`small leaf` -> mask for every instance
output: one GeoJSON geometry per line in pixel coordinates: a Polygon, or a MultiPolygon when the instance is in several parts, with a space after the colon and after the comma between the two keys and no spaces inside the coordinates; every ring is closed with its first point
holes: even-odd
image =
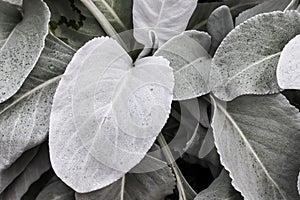
{"type": "Polygon", "coordinates": [[[226,36],[234,27],[234,26],[231,13],[229,7],[225,5],[223,5],[214,10],[211,14],[208,19],[207,26],[208,33],[211,35],[212,39],[211,53],[214,54],[216,50],[226,36]]]}
{"type": "Polygon", "coordinates": [[[23,172],[23,171],[35,156],[36,155],[38,151],[38,147],[36,147],[34,148],[29,150],[22,154],[20,158],[18,158],[14,164],[8,168],[0,171],[0,195],[4,190],[19,174],[23,172]]]}
{"type": "Polygon", "coordinates": [[[179,35],[175,36],[158,49],[154,55],[157,56],[162,56],[170,61],[170,65],[174,70],[175,83],[174,90],[174,96],[173,100],[184,100],[194,98],[209,93],[208,82],[209,75],[211,63],[211,58],[207,51],[209,50],[211,42],[210,37],[207,33],[203,32],[193,31],[185,31],[179,35]]]}
{"type": "Polygon", "coordinates": [[[164,199],[167,195],[172,194],[175,187],[175,179],[171,169],[164,163],[166,167],[154,171],[142,173],[126,173],[124,180],[126,185],[122,186],[122,181],[121,179],[106,187],[96,191],[89,193],[76,193],[76,200],[98,200],[102,199],[115,200],[121,200],[122,195],[124,200],[130,200],[134,199],[139,200],[141,199],[146,200],[160,200],[164,199]],[[124,190],[121,188],[124,187],[124,190]]]}
{"type": "Polygon", "coordinates": [[[74,51],[49,34],[46,40],[46,45],[39,60],[34,69],[30,74],[17,94],[15,95],[9,100],[0,105],[0,135],[2,136],[0,142],[1,149],[0,154],[0,170],[10,167],[21,154],[25,151],[36,146],[44,141],[48,137],[49,122],[52,99],[60,78],[59,74],[63,73],[68,63],[71,59],[74,51]]]}
{"type": "Polygon", "coordinates": [[[153,144],[158,134],[165,124],[171,109],[172,93],[174,82],[173,73],[168,61],[160,57],[150,57],[138,60],[133,66],[131,58],[119,44],[113,39],[103,37],[94,39],[86,44],[77,52],[68,66],[56,92],[51,114],[50,127],[50,148],[51,162],[55,172],[64,182],[78,192],[90,192],[107,186],[120,178],[133,167],[139,163],[153,144]]]}
{"type": "Polygon", "coordinates": [[[198,194],[194,200],[241,200],[243,199],[239,193],[233,188],[231,184],[231,180],[229,176],[227,171],[224,169],[223,169],[218,177],[218,178],[215,179],[208,188],[202,191],[198,194]]]}
{"type": "Polygon", "coordinates": [[[259,14],[264,13],[275,11],[284,11],[284,9],[288,6],[291,1],[292,0],[269,0],[260,4],[239,14],[237,18],[235,19],[236,25],[238,25],[242,23],[248,19],[254,16],[259,14]]]}
{"type": "Polygon", "coordinates": [[[280,91],[276,78],[276,69],[281,52],[284,46],[295,36],[300,33],[300,14],[295,11],[284,12],[276,11],[271,13],[260,14],[248,20],[231,31],[223,41],[219,47],[213,59],[210,77],[210,84],[212,91],[216,97],[226,101],[230,101],[239,96],[247,94],[269,94],[276,93],[280,91]]]}
{"type": "Polygon", "coordinates": [[[299,78],[300,72],[300,56],[299,58],[300,52],[300,35],[298,35],[290,41],[284,48],[281,54],[278,65],[277,72],[277,77],[279,86],[284,89],[300,89],[300,82],[299,78]]]}
{"type": "Polygon", "coordinates": [[[24,17],[18,24],[17,20],[20,19],[20,14],[17,14],[17,10],[13,6],[1,1],[0,2],[0,23],[5,24],[5,28],[1,28],[0,33],[1,40],[0,45],[0,69],[1,73],[0,84],[0,104],[15,94],[19,89],[37,62],[40,55],[44,47],[45,41],[44,41],[48,32],[48,25],[50,18],[50,13],[46,4],[40,0],[33,0],[31,1],[25,1],[23,7],[24,17]]]}
{"type": "Polygon", "coordinates": [[[50,29],[54,35],[61,39],[72,47],[76,49],[80,48],[83,45],[92,38],[105,35],[105,33],[94,17],[86,7],[78,0],[44,0],[48,5],[50,9],[51,13],[50,29]]]}
{"type": "Polygon", "coordinates": [[[75,194],[73,190],[66,185],[60,180],[57,177],[56,179],[52,181],[40,192],[36,198],[36,200],[74,200],[74,198],[75,194]]]}
{"type": "Polygon", "coordinates": [[[25,169],[13,182],[13,183],[8,186],[3,193],[0,194],[0,199],[15,199],[17,200],[22,198],[22,197],[27,191],[32,183],[39,179],[40,176],[49,169],[50,169],[50,163],[47,143],[44,143],[40,148],[38,153],[25,169]]]}
{"type": "Polygon", "coordinates": [[[163,44],[171,38],[181,33],[185,30],[189,20],[192,14],[195,9],[197,4],[197,0],[174,1],[172,0],[134,0],[133,9],[134,36],[137,41],[149,48],[153,47],[152,33],[157,36],[158,47],[162,46],[163,44]]]}
{"type": "Polygon", "coordinates": [[[215,108],[212,125],[214,134],[215,143],[223,165],[230,173],[230,177],[233,179],[232,184],[246,199],[265,200],[275,200],[288,199],[293,200],[299,198],[296,185],[298,175],[300,166],[300,148],[299,144],[300,136],[300,115],[298,110],[294,107],[290,105],[283,95],[279,94],[278,95],[258,96],[246,96],[240,97],[231,102],[227,103],[227,108],[222,102],[215,100],[215,108]]]}

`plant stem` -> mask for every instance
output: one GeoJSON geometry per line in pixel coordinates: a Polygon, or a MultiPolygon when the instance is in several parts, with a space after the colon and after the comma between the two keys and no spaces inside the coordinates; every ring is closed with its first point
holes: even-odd
{"type": "Polygon", "coordinates": [[[120,194],[121,192],[120,196],[120,200],[124,200],[125,185],[125,174],[122,178],[121,185],[121,189],[120,194]]]}
{"type": "Polygon", "coordinates": [[[179,192],[179,193],[182,197],[182,200],[187,200],[185,192],[183,185],[183,181],[181,180],[180,171],[179,173],[179,168],[176,163],[172,154],[171,151],[167,145],[167,143],[162,133],[160,133],[157,139],[162,149],[164,155],[174,172],[177,182],[177,188],[179,192]]]}
{"type": "Polygon", "coordinates": [[[126,45],[124,42],[120,37],[116,31],[110,23],[106,18],[105,16],[97,7],[93,2],[92,0],[80,0],[88,9],[91,12],[108,36],[112,37],[117,40],[118,43],[128,52],[127,46],[126,45]]]}
{"type": "Polygon", "coordinates": [[[299,4],[299,0],[292,0],[289,5],[285,8],[284,12],[286,12],[288,10],[296,9],[298,4],[299,4]]]}

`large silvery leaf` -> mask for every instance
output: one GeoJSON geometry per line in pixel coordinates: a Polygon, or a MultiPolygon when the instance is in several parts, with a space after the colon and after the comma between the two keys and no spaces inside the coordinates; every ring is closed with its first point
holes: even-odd
{"type": "Polygon", "coordinates": [[[229,101],[241,95],[250,94],[270,94],[279,92],[279,88],[276,77],[276,69],[281,52],[285,45],[300,32],[300,14],[296,11],[289,11],[284,13],[279,11],[276,11],[271,13],[261,14],[254,17],[241,24],[228,34],[219,47],[213,59],[210,77],[210,84],[212,92],[221,100],[229,101]]]}
{"type": "Polygon", "coordinates": [[[208,19],[207,26],[207,30],[209,34],[210,34],[212,38],[211,53],[214,54],[216,50],[222,41],[226,36],[234,27],[234,26],[231,13],[229,7],[225,5],[223,5],[214,10],[211,14],[208,19]]]}
{"type": "Polygon", "coordinates": [[[164,163],[166,167],[154,171],[142,173],[127,173],[124,178],[124,185],[122,185],[122,179],[121,179],[106,187],[96,191],[89,193],[81,194],[76,192],[76,200],[96,200],[100,199],[117,200],[122,200],[120,199],[129,200],[135,199],[138,200],[142,199],[145,200],[159,200],[164,199],[167,195],[172,194],[175,187],[175,179],[173,174],[171,168],[164,163]]]}
{"type": "Polygon", "coordinates": [[[3,193],[0,194],[0,199],[7,200],[20,200],[25,193],[29,189],[30,185],[40,178],[40,176],[50,168],[50,163],[49,156],[48,147],[47,143],[44,143],[40,148],[38,153],[33,159],[22,173],[5,189],[3,193]]]}
{"type": "Polygon", "coordinates": [[[102,188],[119,179],[135,165],[140,162],[152,145],[167,119],[171,108],[172,94],[174,83],[173,73],[168,61],[160,57],[150,57],[138,60],[133,66],[132,59],[115,40],[105,37],[94,39],[85,44],[75,55],[68,66],[56,92],[52,109],[50,123],[50,152],[51,162],[55,172],[65,183],[78,192],[88,192],[102,188]]]}
{"type": "Polygon", "coordinates": [[[275,11],[282,11],[288,6],[291,1],[292,0],[268,0],[256,6],[241,13],[238,16],[235,20],[236,24],[237,25],[258,14],[270,12],[275,11]]]}
{"type": "Polygon", "coordinates": [[[35,156],[38,151],[38,147],[36,147],[34,148],[29,150],[22,154],[20,158],[18,158],[14,164],[8,168],[0,171],[0,193],[2,193],[5,188],[21,173],[23,172],[23,171],[30,162],[35,156]]]}
{"type": "Polygon", "coordinates": [[[23,11],[24,13],[23,18],[18,24],[16,21],[19,17],[14,7],[4,2],[0,1],[0,23],[2,28],[0,30],[0,69],[1,73],[0,80],[0,103],[6,100],[16,93],[23,83],[37,62],[44,46],[46,36],[48,32],[48,23],[50,19],[50,13],[47,5],[40,0],[33,0],[31,1],[25,1],[23,7],[23,11]]]}
{"type": "Polygon", "coordinates": [[[78,0],[45,0],[49,7],[51,12],[50,30],[59,38],[77,50],[79,48],[92,38],[99,36],[104,36],[105,34],[101,27],[94,17],[86,7],[78,0]]]}
{"type": "Polygon", "coordinates": [[[49,184],[40,192],[36,198],[36,200],[74,200],[75,194],[73,190],[66,185],[60,180],[56,177],[55,176],[53,181],[52,179],[49,184]]]}
{"type": "Polygon", "coordinates": [[[153,37],[155,37],[157,41],[159,47],[171,38],[179,34],[185,30],[187,26],[189,20],[192,14],[195,9],[197,4],[197,0],[187,0],[183,1],[175,0],[177,1],[169,0],[150,0],[146,1],[142,0],[134,0],[133,9],[134,36],[137,41],[149,48],[153,46],[153,37]]]}
{"type": "Polygon", "coordinates": [[[247,199],[264,200],[290,200],[299,199],[299,197],[296,184],[300,166],[300,147],[299,143],[300,139],[300,115],[298,110],[289,104],[288,100],[283,95],[279,94],[278,95],[258,96],[246,96],[240,97],[231,102],[227,103],[227,108],[219,101],[215,100],[215,108],[212,125],[214,133],[214,138],[223,166],[229,171],[233,186],[247,199]]]}
{"type": "Polygon", "coordinates": [[[299,81],[300,69],[299,67],[300,63],[300,35],[298,35],[289,42],[284,48],[281,54],[278,65],[277,70],[277,77],[279,86],[284,89],[300,89],[300,79],[299,81]]]}
{"type": "Polygon", "coordinates": [[[174,100],[182,100],[194,98],[205,94],[209,93],[208,83],[208,79],[211,65],[211,57],[208,53],[210,46],[211,42],[210,37],[207,33],[203,32],[193,31],[186,31],[181,34],[172,38],[162,46],[156,51],[155,56],[162,56],[170,61],[170,65],[174,70],[175,83],[174,90],[174,100]]]}
{"type": "Polygon", "coordinates": [[[34,69],[24,83],[22,87],[17,94],[3,104],[0,104],[0,133],[2,136],[0,142],[0,170],[8,168],[25,151],[38,145],[46,139],[48,135],[50,112],[53,97],[61,75],[64,71],[68,63],[71,59],[74,51],[55,38],[54,36],[49,35],[46,41],[46,45],[39,60],[34,69]]]}
{"type": "Polygon", "coordinates": [[[112,25],[117,32],[127,31],[132,29],[132,8],[133,0],[93,0],[93,1],[100,11],[104,14],[107,19],[112,25]]]}
{"type": "Polygon", "coordinates": [[[227,171],[223,169],[219,176],[214,180],[208,188],[202,191],[198,194],[194,200],[241,200],[243,199],[239,193],[233,188],[231,184],[231,180],[229,176],[227,171]]]}

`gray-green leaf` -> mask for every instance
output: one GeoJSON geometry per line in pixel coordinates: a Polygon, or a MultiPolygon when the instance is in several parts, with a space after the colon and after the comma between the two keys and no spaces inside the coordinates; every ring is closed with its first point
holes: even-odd
{"type": "Polygon", "coordinates": [[[40,178],[41,175],[49,169],[50,169],[50,162],[49,157],[48,144],[44,143],[40,148],[38,153],[33,159],[22,173],[5,189],[3,193],[0,194],[0,199],[7,200],[20,200],[24,194],[25,194],[31,185],[33,183],[40,178]]]}
{"type": "Polygon", "coordinates": [[[211,57],[208,53],[211,44],[211,40],[209,35],[205,32],[191,31],[185,31],[179,35],[175,36],[158,49],[154,55],[157,56],[162,56],[170,61],[170,65],[174,70],[175,83],[174,90],[174,100],[184,100],[194,98],[199,96],[204,95],[210,92],[208,85],[209,74],[211,65],[211,57]]]}
{"type": "Polygon", "coordinates": [[[223,5],[214,10],[211,14],[208,19],[207,26],[207,30],[208,32],[211,36],[212,40],[211,51],[210,51],[212,55],[213,55],[218,47],[226,36],[234,27],[232,16],[230,12],[229,6],[223,5]]]}
{"type": "Polygon", "coordinates": [[[74,200],[75,196],[75,192],[61,181],[60,179],[56,178],[56,179],[52,181],[40,192],[36,198],[36,200],[74,200]]]}
{"type": "Polygon", "coordinates": [[[229,101],[239,96],[247,94],[272,94],[280,91],[276,77],[276,69],[281,52],[285,45],[294,37],[300,33],[300,14],[296,11],[292,11],[284,12],[276,11],[271,13],[260,14],[250,19],[238,26],[228,34],[219,47],[213,59],[210,77],[210,82],[211,89],[215,96],[222,100],[229,101]]]}
{"type": "Polygon", "coordinates": [[[278,95],[258,96],[246,96],[240,97],[231,102],[227,103],[227,107],[221,102],[217,100],[214,101],[215,108],[212,125],[214,133],[215,143],[221,158],[221,162],[225,168],[229,171],[233,186],[247,199],[264,200],[292,200],[299,199],[296,183],[300,167],[300,147],[299,143],[300,139],[300,115],[298,110],[289,104],[288,100],[283,95],[279,94],[278,95]]]}
{"type": "Polygon", "coordinates": [[[238,25],[250,18],[258,14],[270,12],[275,11],[284,11],[284,9],[288,6],[291,1],[292,0],[269,0],[257,5],[256,6],[241,13],[235,18],[236,25],[238,25]]]}
{"type": "Polygon", "coordinates": [[[156,35],[156,42],[158,43],[158,47],[162,46],[163,44],[171,38],[183,32],[186,28],[189,20],[192,14],[195,9],[197,4],[197,0],[186,0],[182,1],[164,0],[134,0],[133,9],[134,36],[137,41],[149,48],[153,46],[152,34],[156,35]]]}
{"type": "Polygon", "coordinates": [[[48,32],[48,23],[50,19],[50,13],[46,4],[40,0],[34,0],[30,1],[25,1],[23,7],[24,17],[18,24],[16,20],[20,19],[19,15],[15,7],[7,3],[0,1],[0,21],[1,27],[3,26],[0,31],[0,70],[1,74],[0,81],[0,103],[3,102],[15,94],[19,89],[35,65],[44,47],[45,41],[44,41],[48,32]]]}
{"type": "Polygon", "coordinates": [[[170,113],[174,83],[173,73],[168,61],[160,57],[148,57],[137,61],[133,66],[132,59],[116,41],[110,38],[103,37],[94,39],[85,44],[75,55],[68,66],[56,92],[52,108],[50,124],[50,152],[52,165],[57,175],[68,185],[78,192],[90,192],[104,187],[119,179],[133,167],[139,163],[153,144],[158,134],[163,127],[170,113]]]}
{"type": "Polygon", "coordinates": [[[81,194],[76,192],[76,200],[98,200],[102,199],[115,200],[121,200],[122,195],[124,200],[130,200],[134,199],[139,200],[160,200],[164,199],[167,195],[172,194],[175,186],[175,180],[174,176],[170,167],[166,166],[165,168],[149,172],[143,173],[126,173],[124,180],[126,185],[122,186],[122,181],[121,179],[106,187],[96,191],[89,193],[81,194]]]}
{"type": "Polygon", "coordinates": [[[243,199],[241,195],[232,187],[231,182],[231,178],[229,177],[228,172],[224,169],[223,169],[220,174],[211,184],[208,188],[202,191],[198,194],[194,200],[241,200],[243,199]]]}
{"type": "Polygon", "coordinates": [[[284,89],[300,89],[300,81],[299,77],[300,73],[300,56],[299,58],[300,52],[300,35],[298,35],[289,42],[284,48],[281,54],[278,65],[277,70],[277,77],[279,86],[284,89]]]}
{"type": "Polygon", "coordinates": [[[63,73],[74,52],[73,50],[66,46],[61,41],[49,34],[46,40],[46,45],[39,60],[34,69],[24,83],[21,89],[9,100],[1,104],[0,105],[0,135],[2,136],[0,142],[0,169],[5,169],[11,166],[17,158],[19,158],[23,152],[38,145],[46,139],[48,135],[50,111],[51,109],[52,99],[58,83],[60,79],[59,75],[63,73]]]}
{"type": "Polygon", "coordinates": [[[1,1],[7,2],[13,5],[17,5],[17,6],[21,7],[23,3],[23,0],[3,0],[1,1]]]}

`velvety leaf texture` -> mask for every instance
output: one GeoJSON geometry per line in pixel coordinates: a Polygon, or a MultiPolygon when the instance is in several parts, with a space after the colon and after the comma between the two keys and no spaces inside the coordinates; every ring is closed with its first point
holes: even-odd
{"type": "Polygon", "coordinates": [[[215,109],[212,124],[216,146],[220,155],[221,162],[230,173],[230,177],[233,179],[232,184],[246,199],[265,200],[294,200],[299,198],[296,184],[300,166],[300,148],[299,144],[300,136],[300,115],[298,110],[290,104],[282,94],[277,95],[259,96],[246,96],[240,97],[231,102],[224,104],[219,101],[215,100],[215,109]]]}
{"type": "Polygon", "coordinates": [[[220,174],[211,184],[208,188],[202,191],[196,196],[194,200],[243,200],[242,196],[232,187],[230,178],[227,171],[223,169],[220,174]]]}
{"type": "Polygon", "coordinates": [[[24,15],[22,20],[18,23],[15,21],[20,18],[16,12],[18,12],[15,7],[4,2],[0,1],[0,25],[5,27],[0,29],[0,64],[1,62],[0,69],[1,74],[0,81],[0,103],[6,100],[16,93],[19,89],[35,65],[44,47],[45,42],[45,38],[48,32],[48,25],[50,18],[50,13],[46,4],[40,0],[34,0],[30,1],[24,1],[23,9],[24,15]]]}
{"type": "Polygon", "coordinates": [[[159,47],[171,38],[179,34],[185,30],[187,26],[189,20],[192,14],[195,9],[197,4],[197,0],[174,1],[172,0],[134,0],[133,7],[133,13],[134,35],[137,41],[149,48],[153,46],[154,41],[153,40],[155,36],[159,47]]]}
{"type": "Polygon", "coordinates": [[[234,27],[234,26],[231,13],[229,7],[225,5],[223,5],[214,10],[209,17],[207,23],[207,30],[210,35],[211,35],[212,39],[211,53],[214,54],[216,50],[222,41],[226,36],[234,27]]]}
{"type": "Polygon", "coordinates": [[[134,166],[140,162],[152,145],[167,119],[171,108],[172,94],[174,83],[173,73],[168,61],[160,57],[150,57],[139,60],[133,64],[131,59],[122,47],[113,39],[103,37],[94,39],[87,43],[77,52],[68,66],[56,92],[51,114],[50,127],[50,155],[52,165],[57,175],[68,185],[78,192],[90,192],[104,187],[119,179],[134,166]]]}
{"type": "Polygon", "coordinates": [[[260,4],[239,14],[237,18],[235,20],[236,25],[238,25],[242,23],[248,19],[254,16],[259,14],[264,13],[275,11],[284,11],[284,9],[288,6],[291,1],[292,0],[269,0],[260,4]]]}
{"type": "Polygon", "coordinates": [[[281,54],[278,65],[277,72],[277,77],[279,86],[284,89],[300,89],[300,82],[299,78],[300,74],[300,56],[299,58],[300,52],[300,35],[298,35],[287,44],[284,48],[281,54]]]}
{"type": "Polygon", "coordinates": [[[210,70],[211,62],[211,57],[207,51],[209,50],[211,42],[210,37],[207,33],[203,32],[193,31],[186,31],[181,34],[171,39],[156,51],[155,56],[162,56],[170,61],[170,65],[174,70],[175,83],[174,90],[174,100],[182,100],[194,98],[209,93],[208,83],[208,79],[210,70]]]}
{"type": "Polygon", "coordinates": [[[276,77],[276,69],[281,52],[285,45],[300,32],[300,13],[293,11],[284,12],[276,11],[271,13],[260,14],[248,20],[231,31],[223,41],[217,51],[213,59],[210,77],[210,83],[211,89],[215,96],[222,100],[229,101],[241,95],[250,94],[270,94],[279,92],[279,88],[276,77]]]}

